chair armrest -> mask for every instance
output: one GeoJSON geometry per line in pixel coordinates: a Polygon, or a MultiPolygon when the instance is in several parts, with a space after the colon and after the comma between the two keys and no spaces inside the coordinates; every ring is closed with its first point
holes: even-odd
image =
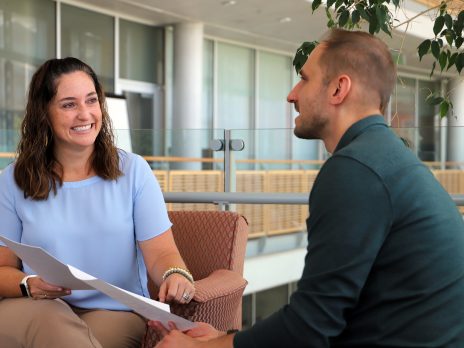
{"type": "Polygon", "coordinates": [[[196,291],[192,301],[200,303],[204,303],[218,298],[228,296],[243,288],[247,285],[247,281],[239,274],[230,270],[220,269],[211,273],[208,277],[195,281],[195,287],[196,291]]]}

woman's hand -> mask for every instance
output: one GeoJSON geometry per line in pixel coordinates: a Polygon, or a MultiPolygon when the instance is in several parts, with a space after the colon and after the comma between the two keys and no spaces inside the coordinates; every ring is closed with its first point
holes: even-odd
{"type": "Polygon", "coordinates": [[[162,302],[172,303],[173,302],[183,304],[189,303],[193,298],[195,293],[195,289],[194,285],[186,278],[180,274],[176,273],[171,273],[162,283],[159,290],[159,301],[162,302]]]}
{"type": "Polygon", "coordinates": [[[45,282],[42,278],[38,277],[30,277],[27,281],[31,298],[38,300],[39,299],[54,299],[69,295],[71,294],[71,290],[45,282]]]}

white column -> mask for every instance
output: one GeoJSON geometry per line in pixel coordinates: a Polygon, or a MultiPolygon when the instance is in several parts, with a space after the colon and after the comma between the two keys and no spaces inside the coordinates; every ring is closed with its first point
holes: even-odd
{"type": "Polygon", "coordinates": [[[455,161],[464,162],[464,82],[459,79],[457,79],[451,82],[451,98],[454,108],[453,113],[450,112],[448,116],[448,144],[447,148],[448,156],[448,161],[455,161]]]}
{"type": "MultiPolygon", "coordinates": [[[[194,157],[201,157],[202,144],[208,143],[204,138],[206,132],[197,130],[193,131],[190,129],[205,129],[206,127],[202,118],[202,105],[203,65],[203,23],[179,23],[174,26],[174,40],[173,95],[172,146],[171,153],[173,156],[194,157]]],[[[184,166],[180,168],[189,169],[200,169],[201,164],[192,165],[184,166]]]]}

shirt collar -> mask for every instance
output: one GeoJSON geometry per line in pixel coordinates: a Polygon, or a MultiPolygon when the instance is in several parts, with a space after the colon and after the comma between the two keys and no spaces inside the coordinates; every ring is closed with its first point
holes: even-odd
{"type": "Polygon", "coordinates": [[[364,118],[358,121],[349,127],[340,140],[334,152],[338,151],[350,143],[358,136],[364,132],[364,131],[373,126],[379,125],[383,126],[388,127],[383,116],[379,115],[373,115],[364,118]]]}

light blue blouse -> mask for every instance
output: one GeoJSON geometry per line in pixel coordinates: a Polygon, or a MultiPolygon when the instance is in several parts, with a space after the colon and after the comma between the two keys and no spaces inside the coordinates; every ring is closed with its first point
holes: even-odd
{"type": "MultiPolygon", "coordinates": [[[[124,175],[115,180],[105,180],[97,176],[77,182],[66,182],[58,189],[57,196],[52,193],[46,201],[36,201],[24,198],[23,192],[14,181],[14,164],[9,165],[0,176],[0,234],[15,241],[41,247],[64,263],[74,266],[98,278],[129,291],[148,297],[146,269],[141,252],[136,242],[150,239],[163,233],[171,227],[161,189],[147,162],[137,155],[120,151],[120,166],[124,175]]],[[[72,294],[62,298],[73,305],[84,308],[101,308],[117,310],[127,310],[128,308],[97,291],[87,290],[73,290],[72,294]]],[[[24,271],[29,274],[35,273],[27,264],[23,264],[24,271]]]]}

